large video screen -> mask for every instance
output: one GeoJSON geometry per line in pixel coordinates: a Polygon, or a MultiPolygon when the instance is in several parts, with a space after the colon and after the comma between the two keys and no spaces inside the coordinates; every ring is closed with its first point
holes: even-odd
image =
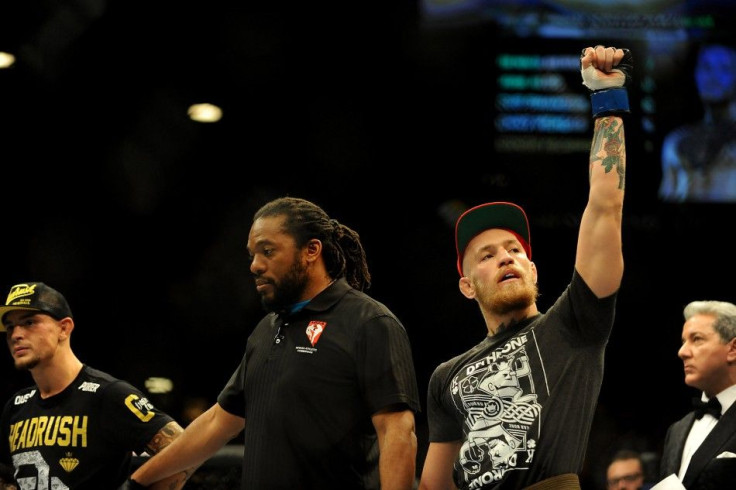
{"type": "Polygon", "coordinates": [[[580,89],[579,60],[574,49],[591,40],[631,49],[635,55],[635,86],[629,89],[632,114],[639,126],[636,132],[643,135],[638,148],[633,146],[649,164],[656,163],[657,199],[662,202],[736,202],[736,28],[736,1],[618,0],[504,1],[500,0],[421,0],[422,21],[427,29],[444,29],[483,24],[492,26],[497,36],[493,59],[487,59],[495,79],[493,106],[488,108],[493,120],[492,138],[496,154],[509,156],[518,162],[532,161],[541,154],[549,156],[588,152],[591,125],[589,99],[580,89]]]}

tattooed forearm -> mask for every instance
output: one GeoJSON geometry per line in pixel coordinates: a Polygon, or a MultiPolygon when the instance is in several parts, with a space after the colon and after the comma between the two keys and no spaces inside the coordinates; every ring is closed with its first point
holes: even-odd
{"type": "Polygon", "coordinates": [[[152,455],[160,451],[167,446],[177,437],[183,432],[182,426],[175,422],[170,422],[159,431],[149,443],[147,447],[152,455]]]}
{"type": "Polygon", "coordinates": [[[603,117],[595,120],[595,128],[590,156],[590,173],[595,165],[601,165],[606,173],[615,168],[619,179],[618,187],[623,191],[625,180],[625,142],[623,125],[623,121],[617,117],[603,117]]]}

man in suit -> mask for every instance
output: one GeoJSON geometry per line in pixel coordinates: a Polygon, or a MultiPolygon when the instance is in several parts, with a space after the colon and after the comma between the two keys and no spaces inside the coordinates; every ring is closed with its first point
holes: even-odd
{"type": "Polygon", "coordinates": [[[736,304],[718,301],[693,301],[684,308],[685,321],[682,332],[682,344],[677,355],[683,360],[686,384],[701,391],[701,396],[693,400],[694,410],[669,427],[665,439],[659,473],[662,478],[675,474],[687,490],[725,489],[736,488],[736,410],[733,406],[736,396],[736,304]]]}

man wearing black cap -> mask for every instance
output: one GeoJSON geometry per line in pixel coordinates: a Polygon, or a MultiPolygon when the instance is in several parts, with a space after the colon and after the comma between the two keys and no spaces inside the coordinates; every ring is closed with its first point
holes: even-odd
{"type": "MultiPolygon", "coordinates": [[[[16,368],[30,371],[36,385],[17,391],[7,402],[0,417],[0,463],[14,470],[14,478],[22,489],[45,490],[92,490],[115,489],[124,484],[130,471],[133,452],[154,454],[166,446],[184,430],[168,415],[156,409],[141,391],[123,381],[83,364],[72,351],[70,341],[75,325],[70,307],[62,294],[40,281],[13,285],[0,312],[0,331],[6,332],[6,340],[16,368]]],[[[190,473],[176,474],[158,488],[181,489],[190,473]]]]}
{"type": "Polygon", "coordinates": [[[537,309],[537,268],[533,262],[529,224],[524,210],[513,202],[491,202],[471,208],[458,218],[455,233],[460,290],[465,297],[477,301],[488,329],[483,341],[464,353],[439,365],[430,378],[427,406],[430,440],[419,489],[579,489],[587,442],[602,381],[604,352],[614,320],[615,303],[623,272],[621,229],[624,192],[625,152],[622,113],[629,112],[625,85],[630,76],[632,57],[628,50],[598,46],[585,48],[581,57],[582,82],[590,89],[595,128],[589,162],[589,198],[580,223],[577,252],[571,282],[552,307],[544,314],[537,309]]]}

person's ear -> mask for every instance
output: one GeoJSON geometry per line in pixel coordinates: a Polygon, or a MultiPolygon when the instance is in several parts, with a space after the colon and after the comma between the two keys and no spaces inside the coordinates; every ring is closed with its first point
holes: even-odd
{"type": "Polygon", "coordinates": [[[459,288],[461,292],[466,298],[471,299],[475,299],[475,290],[470,280],[465,276],[464,276],[459,279],[459,288]]]}
{"type": "Polygon", "coordinates": [[[63,338],[68,339],[70,335],[74,328],[74,320],[70,317],[66,317],[58,321],[60,328],[60,337],[63,338]]]}
{"type": "Polygon", "coordinates": [[[731,339],[728,343],[727,360],[727,362],[731,364],[736,363],[736,337],[731,339]]]}
{"type": "Polygon", "coordinates": [[[307,257],[306,256],[307,260],[311,262],[316,260],[321,254],[323,245],[319,239],[312,239],[308,241],[308,242],[305,248],[307,257]]]}

